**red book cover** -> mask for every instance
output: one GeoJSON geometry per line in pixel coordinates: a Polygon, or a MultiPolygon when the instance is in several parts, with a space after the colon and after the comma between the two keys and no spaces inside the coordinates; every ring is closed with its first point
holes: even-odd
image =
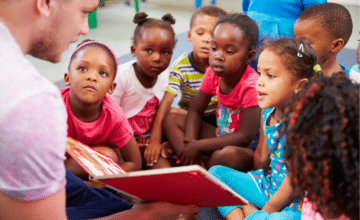
{"type": "Polygon", "coordinates": [[[120,166],[109,158],[93,150],[89,147],[75,140],[68,138],[66,149],[69,154],[76,160],[83,169],[89,173],[91,180],[105,184],[106,186],[136,199],[142,202],[157,201],[164,201],[174,203],[194,205],[201,207],[211,207],[248,204],[248,202],[234,191],[200,166],[196,165],[142,171],[128,172],[123,171],[120,166]]]}

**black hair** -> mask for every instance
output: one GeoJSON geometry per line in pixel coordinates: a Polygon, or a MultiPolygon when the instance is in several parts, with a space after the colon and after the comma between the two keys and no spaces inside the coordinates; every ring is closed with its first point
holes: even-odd
{"type": "Polygon", "coordinates": [[[72,56],[71,56],[68,68],[69,70],[72,63],[73,59],[75,59],[78,53],[83,50],[90,47],[99,47],[105,50],[106,52],[111,58],[113,62],[114,70],[114,80],[117,72],[117,63],[115,55],[110,49],[109,47],[101,43],[89,39],[85,39],[87,40],[83,40],[80,44],[77,45],[77,49],[73,52],[72,56]],[[80,46],[85,43],[89,43],[81,47],[80,46]]]}
{"type": "Polygon", "coordinates": [[[201,15],[207,15],[209,16],[218,18],[223,16],[227,15],[227,12],[221,8],[216,6],[210,5],[206,6],[203,6],[196,9],[191,18],[190,23],[190,29],[192,28],[196,18],[201,15]]]}
{"type": "Polygon", "coordinates": [[[143,29],[148,28],[156,27],[164,29],[169,31],[173,36],[174,42],[174,47],[176,42],[175,35],[175,33],[171,25],[175,24],[175,20],[172,15],[168,13],[163,16],[161,20],[159,19],[151,18],[147,18],[148,16],[145,12],[141,12],[139,13],[138,13],[134,16],[133,21],[137,25],[134,31],[133,38],[132,36],[133,45],[136,45],[139,38],[141,37],[142,33],[141,33],[143,29]]]}
{"type": "Polygon", "coordinates": [[[304,198],[303,191],[307,192],[306,196],[310,202],[314,202],[317,206],[317,212],[320,206],[326,207],[330,210],[336,210],[337,205],[340,205],[340,210],[344,210],[344,214],[351,219],[359,219],[359,91],[359,85],[351,82],[344,72],[336,73],[331,77],[321,76],[313,78],[306,83],[303,89],[294,96],[292,102],[284,109],[288,117],[284,124],[287,131],[287,136],[284,148],[285,156],[288,161],[288,169],[292,184],[295,190],[295,194],[304,198]]]}
{"type": "Polygon", "coordinates": [[[249,50],[256,50],[257,45],[259,37],[259,29],[257,23],[252,19],[246,15],[245,15],[238,13],[233,13],[224,16],[220,18],[219,19],[214,28],[214,29],[219,25],[223,23],[228,23],[233,25],[237,27],[243,32],[245,40],[249,41],[249,50]]]}
{"type": "Polygon", "coordinates": [[[298,16],[297,20],[305,20],[309,19],[319,21],[326,30],[325,31],[329,33],[332,38],[335,39],[342,38],[344,41],[344,47],[349,39],[352,33],[353,27],[353,23],[349,11],[343,6],[339,4],[335,3],[323,3],[319,4],[313,5],[307,8],[298,16]]]}
{"type": "Polygon", "coordinates": [[[285,57],[285,61],[287,68],[293,72],[295,77],[299,79],[306,78],[310,78],[317,75],[321,75],[323,71],[319,70],[320,66],[316,64],[318,64],[318,57],[311,45],[301,40],[285,38],[281,38],[272,42],[266,40],[262,46],[261,51],[265,50],[269,50],[275,53],[276,55],[285,57]]]}

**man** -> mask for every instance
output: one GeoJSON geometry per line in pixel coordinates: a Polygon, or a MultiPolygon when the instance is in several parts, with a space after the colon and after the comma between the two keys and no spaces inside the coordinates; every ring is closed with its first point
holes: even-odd
{"type": "MultiPolygon", "coordinates": [[[[0,128],[0,219],[67,219],[66,212],[66,175],[70,176],[70,183],[76,181],[64,168],[65,139],[67,132],[66,121],[67,115],[58,89],[50,82],[40,75],[23,54],[29,54],[35,57],[53,62],[60,62],[63,53],[68,47],[69,43],[76,42],[78,35],[86,35],[89,31],[87,20],[88,14],[96,9],[99,0],[0,0],[0,128]]],[[[135,204],[131,209],[108,216],[103,219],[176,219],[182,214],[192,216],[198,212],[198,207],[174,205],[167,203],[135,204]]]]}

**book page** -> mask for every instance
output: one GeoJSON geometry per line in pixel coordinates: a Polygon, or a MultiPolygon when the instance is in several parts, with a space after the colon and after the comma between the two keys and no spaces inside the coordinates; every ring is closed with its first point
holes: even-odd
{"type": "Polygon", "coordinates": [[[110,158],[100,153],[81,143],[73,139],[68,137],[67,139],[66,150],[79,164],[79,165],[93,177],[107,175],[122,174],[126,172],[115,162],[110,158]]]}

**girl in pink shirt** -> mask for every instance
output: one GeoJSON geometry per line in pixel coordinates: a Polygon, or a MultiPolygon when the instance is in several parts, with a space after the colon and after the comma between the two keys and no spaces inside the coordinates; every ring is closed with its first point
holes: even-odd
{"type": "MultiPolygon", "coordinates": [[[[116,86],[114,80],[117,69],[117,61],[115,56],[109,47],[101,43],[93,41],[83,41],[76,49],[71,57],[68,72],[64,76],[65,85],[71,88],[60,89],[68,114],[68,136],[85,144],[117,161],[125,171],[141,170],[141,158],[140,153],[133,135],[133,131],[129,124],[125,115],[119,106],[107,93],[111,94],[114,90],[116,86]],[[121,154],[121,159],[118,158],[121,154]]],[[[85,179],[88,176],[70,156],[65,162],[65,167],[78,176],[85,179]]]]}
{"type": "Polygon", "coordinates": [[[291,112],[285,126],[289,128],[285,146],[285,150],[290,178],[296,194],[305,197],[303,192],[307,192],[302,207],[302,219],[344,219],[359,219],[359,85],[355,85],[346,77],[345,73],[337,73],[331,77],[322,76],[314,78],[306,84],[304,89],[294,96],[294,100],[285,111],[291,112]]]}

